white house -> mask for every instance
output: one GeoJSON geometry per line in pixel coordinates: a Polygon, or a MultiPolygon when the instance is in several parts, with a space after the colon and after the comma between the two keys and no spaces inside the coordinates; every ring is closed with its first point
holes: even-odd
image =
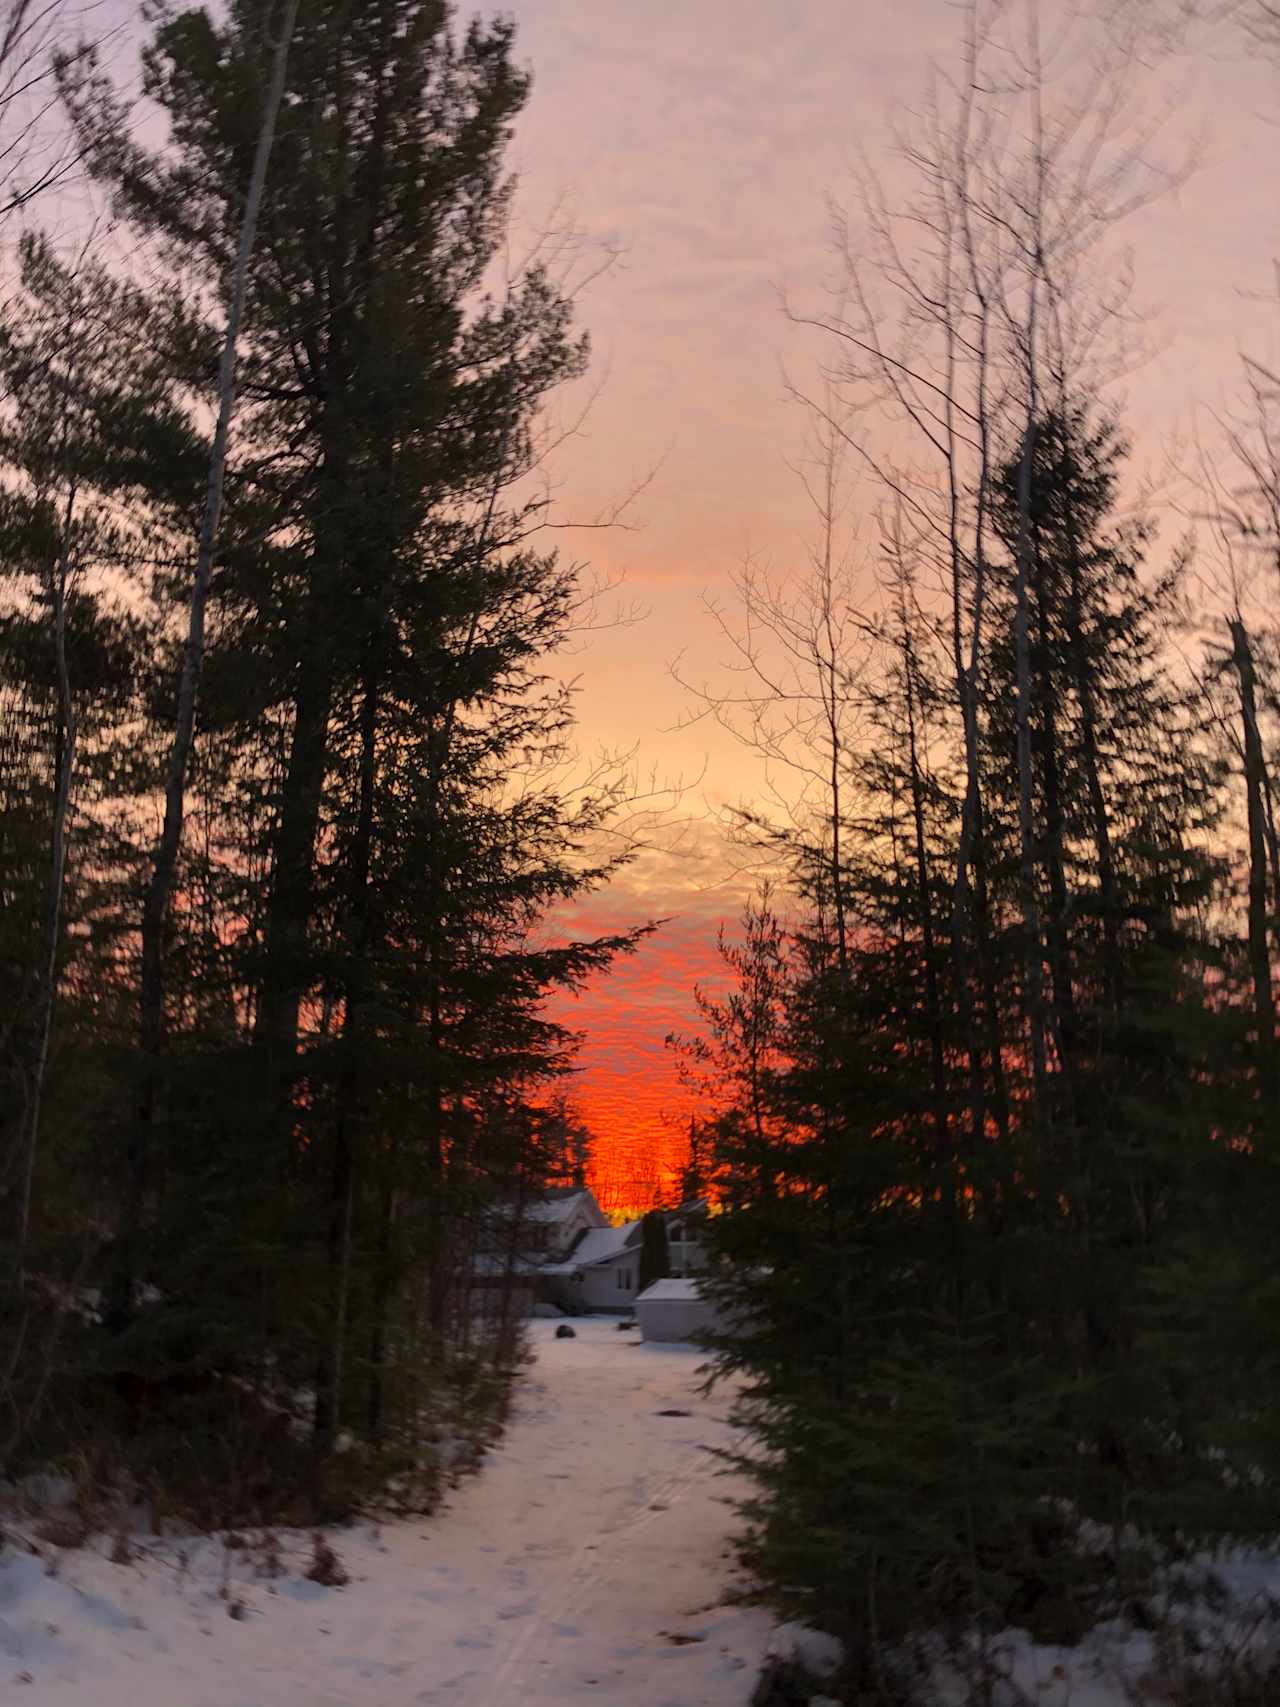
{"type": "Polygon", "coordinates": [[[544,1267],[558,1263],[586,1234],[609,1226],[593,1194],[586,1188],[557,1189],[538,1201],[519,1203],[510,1200],[496,1204],[482,1217],[476,1249],[472,1257],[469,1285],[474,1311],[522,1316],[530,1313],[535,1303],[550,1296],[542,1278],[544,1267]]]}
{"type": "Polygon", "coordinates": [[[672,1278],[655,1280],[636,1298],[635,1309],[643,1341],[685,1342],[706,1331],[714,1331],[719,1327],[721,1318],[714,1304],[702,1295],[696,1278],[672,1278]]]}
{"type": "Polygon", "coordinates": [[[573,1312],[631,1312],[638,1289],[640,1252],[640,1222],[634,1221],[621,1226],[591,1227],[581,1234],[563,1261],[543,1264],[540,1269],[545,1294],[554,1302],[573,1312]]]}
{"type": "Polygon", "coordinates": [[[522,1209],[520,1243],[522,1250],[535,1260],[557,1262],[565,1258],[578,1240],[589,1230],[608,1228],[608,1222],[591,1191],[586,1188],[571,1188],[550,1194],[545,1200],[525,1205],[522,1209]]]}
{"type": "Polygon", "coordinates": [[[702,1270],[706,1263],[706,1251],[703,1235],[709,1207],[705,1201],[690,1201],[665,1215],[665,1222],[669,1259],[669,1273],[672,1278],[685,1278],[702,1270]]]}
{"type": "MultiPolygon", "coordinates": [[[[612,1227],[588,1188],[562,1188],[533,1203],[503,1205],[495,1212],[486,1248],[476,1258],[473,1286],[519,1286],[522,1299],[552,1303],[572,1313],[630,1313],[637,1304],[642,1236],[640,1220],[612,1227]]],[[[707,1260],[703,1236],[709,1207],[704,1201],[692,1201],[664,1214],[670,1276],[679,1282],[702,1271],[707,1260]]]]}

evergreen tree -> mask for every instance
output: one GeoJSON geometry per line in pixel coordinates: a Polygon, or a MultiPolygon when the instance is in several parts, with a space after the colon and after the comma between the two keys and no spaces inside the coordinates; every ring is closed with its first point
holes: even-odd
{"type": "Polygon", "coordinates": [[[667,1278],[670,1274],[670,1254],[664,1213],[658,1210],[650,1210],[641,1219],[641,1240],[638,1285],[638,1290],[642,1291],[656,1280],[667,1278]]]}
{"type": "Polygon", "coordinates": [[[1206,921],[1225,874],[1209,850],[1220,811],[1220,768],[1203,739],[1194,692],[1170,673],[1168,639],[1179,621],[1178,568],[1151,578],[1142,567],[1145,529],[1111,522],[1123,445],[1080,413],[1038,422],[1029,492],[1019,492],[1020,452],[998,475],[993,519],[1011,558],[989,564],[994,629],[982,682],[982,824],[974,846],[975,912],[988,935],[987,960],[952,953],[954,833],[963,792],[952,704],[897,543],[889,539],[893,600],[867,705],[877,738],[849,762],[842,885],[849,929],[842,947],[825,902],[830,855],[825,825],[771,835],[774,853],[790,862],[795,924],[753,911],[741,947],[726,946],[733,993],[701,1002],[706,1035],[686,1051],[704,1094],[716,1101],[714,1182],[728,1213],[711,1218],[712,1288],[732,1329],[717,1336],[720,1365],[747,1377],[740,1416],[766,1450],[743,1458],[759,1485],[749,1557],[787,1604],[849,1634],[875,1688],[877,1657],[914,1628],[986,1628],[1019,1621],[1058,1635],[1096,1619],[1110,1591],[1069,1539],[1076,1520],[1138,1518],[1152,1537],[1227,1518],[1222,1464],[1240,1461],[1241,1394],[1224,1406],[1187,1379],[1194,1334],[1174,1328],[1175,1299],[1187,1300],[1188,1244],[1207,1173],[1240,1170],[1213,1146],[1215,1119],[1234,1119],[1221,1077],[1234,1025],[1213,994],[1222,959],[1206,921]],[[1027,672],[1035,908],[1026,909],[1012,542],[1029,515],[1027,672]],[[1035,1072],[1023,975],[1028,916],[1040,920],[1047,1050],[1035,1072]]]}
{"type": "Polygon", "coordinates": [[[148,685],[142,662],[145,618],[127,608],[120,589],[144,584],[153,552],[163,556],[183,518],[184,486],[200,450],[160,360],[138,356],[166,327],[171,304],[150,302],[85,261],[69,267],[38,237],[26,237],[19,247],[19,289],[0,337],[0,367],[8,404],[0,428],[0,455],[7,478],[0,514],[0,657],[7,703],[4,801],[7,970],[15,999],[9,1031],[12,1101],[4,1111],[5,1147],[5,1231],[20,1269],[33,1170],[39,1165],[40,1108],[59,995],[75,958],[88,959],[87,927],[113,838],[113,819],[137,784],[121,775],[120,727],[139,714],[148,685]]]}
{"type": "MultiPolygon", "coordinates": [[[[550,390],[583,371],[587,344],[572,331],[572,306],[537,263],[502,284],[497,274],[511,197],[502,157],[528,89],[507,22],[455,30],[449,7],[426,0],[382,0],[358,10],[327,0],[300,10],[256,246],[245,267],[240,399],[211,574],[208,641],[162,959],[163,1014],[114,1083],[113,1153],[105,1161],[110,1345],[98,1349],[116,1398],[210,1391],[229,1407],[209,1438],[210,1479],[233,1478],[237,1428],[267,1429],[270,1411],[298,1384],[315,1389],[313,1444],[324,1458],[346,1417],[390,1445],[417,1431],[423,1365],[443,1382],[472,1337],[469,1273],[481,1207],[517,1183],[535,1190],[557,1166],[540,1111],[570,1064],[577,1038],[542,1012],[549,989],[578,986],[642,933],[560,942],[544,928],[550,911],[611,875],[596,851],[617,791],[577,794],[559,785],[574,710],[549,661],[568,635],[578,596],[576,573],[530,543],[540,506],[514,492],[537,458],[537,413],[550,390]]],[[[167,145],[148,152],[91,54],[63,66],[63,86],[91,171],[110,188],[118,214],[185,286],[135,297],[132,328],[146,327],[145,405],[187,453],[131,492],[130,527],[169,530],[148,595],[160,668],[136,703],[139,797],[156,788],[180,693],[177,666],[208,466],[195,427],[211,402],[249,167],[259,141],[260,89],[279,34],[278,8],[247,0],[216,21],[204,11],[163,11],[144,55],[144,89],[169,124],[167,145]]],[[[137,892],[112,900],[125,990],[136,975],[137,892]]],[[[136,440],[95,419],[95,452],[136,457],[136,440]]],[[[133,872],[152,850],[129,824],[121,857],[133,872]]],[[[510,1359],[508,1323],[490,1354],[510,1359]]]]}

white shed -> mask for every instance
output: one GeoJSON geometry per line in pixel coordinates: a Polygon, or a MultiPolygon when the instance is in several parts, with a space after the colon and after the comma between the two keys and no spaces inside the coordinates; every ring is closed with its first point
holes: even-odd
{"type": "Polygon", "coordinates": [[[701,1294],[698,1281],[692,1278],[670,1278],[654,1281],[635,1300],[635,1310],[643,1340],[665,1342],[688,1341],[702,1332],[716,1330],[720,1324],[720,1317],[715,1305],[701,1294]]]}

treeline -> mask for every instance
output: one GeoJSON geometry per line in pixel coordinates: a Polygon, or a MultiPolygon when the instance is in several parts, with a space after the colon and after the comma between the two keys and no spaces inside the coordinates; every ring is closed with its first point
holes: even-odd
{"type": "Polygon", "coordinates": [[[529,87],[508,22],[456,24],[435,0],[237,0],[226,12],[163,10],[142,53],[147,124],[139,125],[91,48],[58,57],[53,70],[77,159],[111,207],[113,241],[73,252],[30,229],[7,247],[12,282],[0,321],[0,1012],[0,1469],[97,1449],[141,1480],[201,1487],[211,1519],[339,1498],[335,1452],[351,1430],[379,1469],[419,1461],[434,1399],[505,1368],[512,1341],[483,1322],[474,1287],[501,1272],[488,1206],[517,1203],[581,1165],[582,1134],[548,1090],[570,1064],[574,1037],[544,1013],[545,997],[603,967],[637,935],[559,943],[540,927],[552,908],[604,880],[612,866],[597,850],[617,790],[564,783],[573,704],[550,662],[579,616],[579,575],[538,544],[540,411],[588,359],[567,286],[542,261],[508,262],[512,185],[503,161],[529,87]]]}
{"type": "Polygon", "coordinates": [[[1218,488],[1197,500],[1212,521],[1195,550],[1143,515],[1123,427],[1102,399],[1116,314],[1113,223],[1148,193],[1149,136],[1135,149],[1124,89],[1085,51],[1064,70],[1038,61],[1020,8],[971,8],[964,49],[904,145],[918,193],[899,205],[868,183],[835,312],[819,318],[832,348],[809,487],[820,517],[811,573],[787,586],[746,571],[737,662],[759,686],[715,708],[804,780],[794,824],[746,816],[743,833],[773,854],[779,879],[724,942],[729,994],[701,996],[702,1035],[684,1044],[686,1069],[720,1111],[699,1126],[700,1159],[724,1208],[708,1232],[720,1258],[718,1364],[745,1377],[739,1411],[752,1436],[749,1560],[784,1605],[849,1639],[851,1700],[899,1700],[905,1649],[923,1633],[969,1641],[976,1701],[995,1687],[979,1638],[1017,1624],[1067,1642],[1105,1616],[1151,1617],[1149,1569],[1183,1549],[1279,1529],[1275,1243],[1280,1207],[1274,972],[1280,892],[1275,803],[1280,678],[1276,672],[1276,383],[1259,368],[1218,488]],[[868,608],[866,567],[841,557],[841,469],[856,466],[880,602],[868,608]]]}

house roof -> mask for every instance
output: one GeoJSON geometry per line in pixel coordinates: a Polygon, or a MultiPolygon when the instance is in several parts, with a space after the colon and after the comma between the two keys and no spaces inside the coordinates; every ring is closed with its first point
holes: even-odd
{"type": "Polygon", "coordinates": [[[559,1223],[568,1220],[583,1201],[590,1201],[594,1207],[594,1200],[589,1190],[571,1190],[564,1195],[526,1205],[522,1214],[527,1221],[542,1223],[559,1223]]]}
{"type": "Polygon", "coordinates": [[[579,1237],[568,1257],[560,1262],[543,1265],[539,1271],[545,1275],[571,1275],[579,1269],[613,1262],[630,1251],[635,1245],[640,1226],[638,1221],[619,1226],[586,1229],[579,1237]]]}
{"type": "Polygon", "coordinates": [[[689,1278],[666,1278],[654,1281],[637,1297],[636,1303],[659,1300],[674,1301],[702,1301],[702,1294],[697,1280],[689,1278]]]}
{"type": "Polygon", "coordinates": [[[633,1222],[620,1226],[588,1229],[571,1252],[571,1259],[576,1266],[590,1266],[599,1263],[613,1260],[622,1255],[631,1247],[639,1227],[639,1222],[633,1222]]]}

